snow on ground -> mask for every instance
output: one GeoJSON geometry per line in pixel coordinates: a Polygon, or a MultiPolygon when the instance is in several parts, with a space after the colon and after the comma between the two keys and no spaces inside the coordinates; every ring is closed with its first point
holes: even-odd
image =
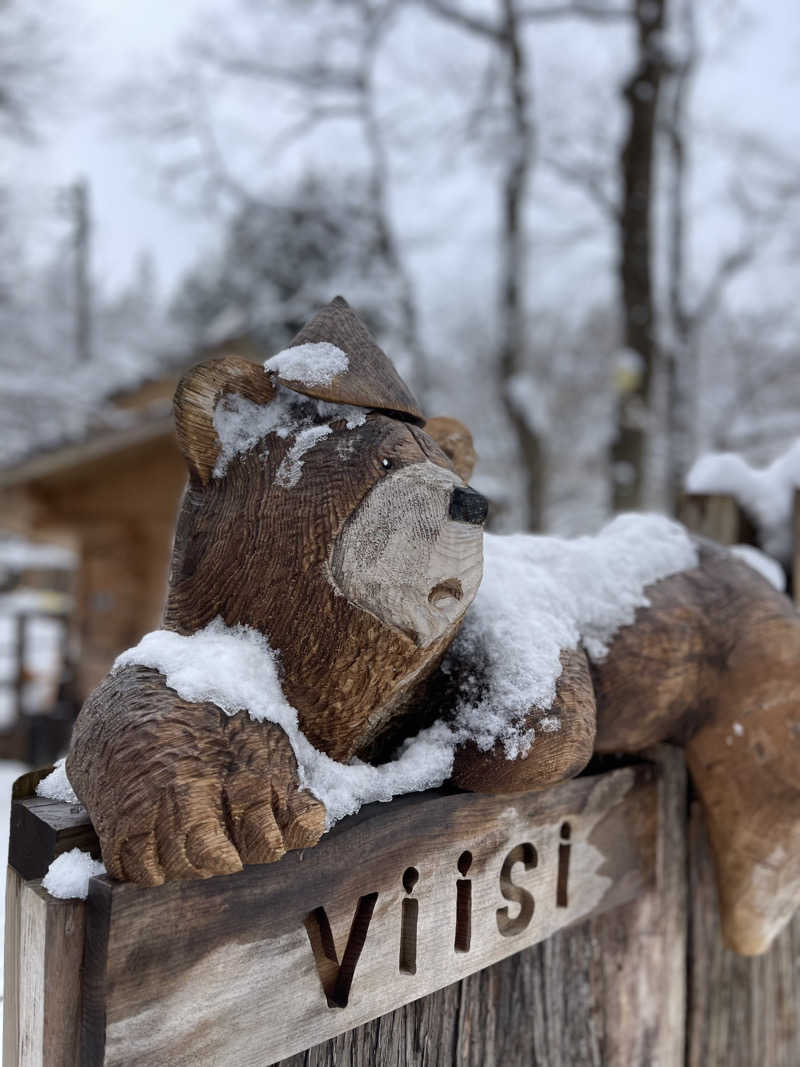
{"type": "Polygon", "coordinates": [[[734,452],[709,453],[699,458],[689,471],[686,480],[686,490],[691,493],[726,494],[733,496],[758,527],[760,544],[766,553],[784,564],[790,563],[792,550],[792,513],[795,490],[800,489],[800,438],[786,452],[765,468],[754,468],[741,456],[734,452]]]}

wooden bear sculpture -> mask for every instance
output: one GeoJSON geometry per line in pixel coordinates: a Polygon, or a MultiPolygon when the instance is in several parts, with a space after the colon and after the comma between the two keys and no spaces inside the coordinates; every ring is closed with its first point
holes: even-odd
{"type": "MultiPolygon", "coordinates": [[[[705,806],[718,872],[725,937],[740,953],[761,953],[793,913],[800,890],[800,620],[787,600],[749,567],[718,546],[696,543],[668,520],[650,520],[663,560],[645,569],[645,587],[634,589],[623,624],[604,613],[615,588],[589,606],[586,625],[529,633],[511,609],[523,597],[545,600],[549,559],[533,587],[515,588],[531,544],[548,553],[547,539],[486,537],[487,559],[516,555],[518,569],[494,581],[497,663],[470,620],[480,607],[486,500],[466,484],[475,458],[468,432],[453,419],[425,420],[404,383],[347,304],[339,297],[264,367],[233,357],[207,361],[186,374],[175,396],[176,427],[190,475],[175,534],[163,629],[125,656],[89,698],[77,719],[67,763],[68,777],[93,819],[110,875],[143,884],[228,873],[316,843],[329,822],[355,806],[337,793],[339,779],[368,782],[363,800],[450,779],[465,789],[501,794],[543,788],[580,772],[593,752],[634,752],[664,739],[684,745],[694,781],[705,806]],[[556,650],[551,689],[529,701],[513,660],[549,644],[556,650]],[[386,784],[397,766],[405,769],[392,787],[386,784]]],[[[613,566],[631,569],[624,538],[613,566]]]]}

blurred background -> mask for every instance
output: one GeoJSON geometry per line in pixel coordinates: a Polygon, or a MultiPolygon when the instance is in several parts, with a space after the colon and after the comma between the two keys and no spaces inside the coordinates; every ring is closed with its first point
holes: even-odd
{"type": "MultiPolygon", "coordinates": [[[[366,320],[430,414],[457,415],[472,429],[480,459],[473,483],[492,500],[492,528],[574,535],[591,532],[618,509],[646,508],[679,514],[688,471],[707,452],[730,451],[788,484],[795,475],[780,459],[800,433],[800,13],[796,0],[204,0],[59,0],[10,0],[0,10],[0,756],[42,762],[63,748],[76,707],[121,650],[158,625],[173,522],[185,474],[172,434],[170,398],[183,368],[223,348],[261,359],[279,350],[319,306],[341,292],[366,320]]],[[[716,484],[717,467],[693,488],[731,492],[743,479],[716,484]]],[[[758,515],[741,520],[758,542],[758,515]]]]}

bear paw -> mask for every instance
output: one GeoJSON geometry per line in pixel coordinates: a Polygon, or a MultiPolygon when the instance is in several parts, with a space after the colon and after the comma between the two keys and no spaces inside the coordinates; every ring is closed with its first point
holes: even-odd
{"type": "Polygon", "coordinates": [[[238,872],[244,864],[274,862],[289,850],[316,845],[325,828],[325,805],[300,788],[295,757],[287,736],[277,724],[252,721],[244,711],[230,718],[212,704],[192,704],[177,697],[154,670],[133,666],[109,676],[88,699],[76,723],[67,764],[69,778],[92,818],[108,873],[116,879],[150,886],[177,879],[207,877],[238,872]]]}

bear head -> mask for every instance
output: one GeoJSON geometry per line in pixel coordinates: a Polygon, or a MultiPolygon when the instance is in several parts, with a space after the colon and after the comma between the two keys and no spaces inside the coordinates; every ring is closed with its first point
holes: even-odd
{"type": "Polygon", "coordinates": [[[190,472],[177,524],[164,619],[165,627],[188,635],[219,616],[228,626],[245,625],[263,633],[279,658],[285,695],[298,712],[301,727],[313,745],[340,761],[362,753],[409,705],[415,691],[438,666],[480,584],[486,499],[465,484],[474,456],[468,431],[453,419],[425,421],[407,387],[346,302],[339,298],[320,312],[284,351],[261,366],[232,355],[199,364],[182,379],[175,396],[176,432],[190,472]]]}

